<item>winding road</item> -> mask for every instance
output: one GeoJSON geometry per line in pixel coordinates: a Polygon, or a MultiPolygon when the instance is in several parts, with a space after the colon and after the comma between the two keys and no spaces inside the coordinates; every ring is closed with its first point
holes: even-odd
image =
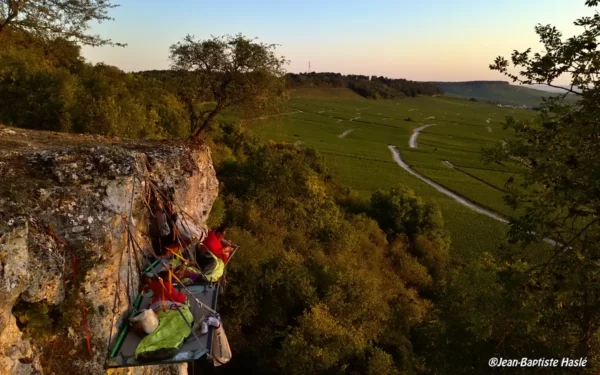
{"type": "Polygon", "coordinates": [[[426,128],[432,126],[436,125],[434,124],[428,124],[430,125],[425,125],[421,127],[414,129],[413,133],[410,138],[409,141],[409,147],[412,148],[417,148],[417,139],[420,132],[426,128]]]}
{"type": "Polygon", "coordinates": [[[388,147],[392,153],[394,161],[401,167],[409,173],[436,189],[438,191],[448,196],[467,207],[479,213],[499,221],[506,223],[508,223],[508,220],[491,211],[479,206],[460,196],[413,170],[402,158],[395,146],[389,145],[388,147]]]}
{"type": "MultiPolygon", "coordinates": [[[[412,169],[402,158],[400,153],[394,145],[387,145],[392,154],[394,161],[401,167],[409,173],[436,189],[439,192],[448,196],[456,201],[472,210],[496,220],[504,223],[508,223],[508,220],[494,212],[478,205],[458,195],[437,183],[431,180],[412,169]]],[[[415,129],[409,141],[409,146],[412,148],[417,148],[417,137],[421,130],[432,125],[425,125],[425,126],[415,129]]],[[[563,246],[559,243],[549,238],[544,238],[543,241],[553,246],[563,246]]],[[[446,165],[453,168],[454,167],[449,161],[443,161],[446,165]]]]}

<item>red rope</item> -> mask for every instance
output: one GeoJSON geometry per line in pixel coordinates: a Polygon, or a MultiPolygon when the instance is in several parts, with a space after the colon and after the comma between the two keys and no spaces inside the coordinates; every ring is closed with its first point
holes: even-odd
{"type": "Polygon", "coordinates": [[[91,358],[93,355],[91,340],[91,336],[89,330],[87,318],[87,312],[89,308],[87,306],[83,306],[82,310],[83,314],[83,325],[86,338],[88,352],[91,358]]]}
{"type": "MultiPolygon", "coordinates": [[[[79,268],[81,258],[75,254],[75,250],[69,245],[67,241],[54,232],[50,227],[44,227],[47,234],[48,234],[67,249],[68,249],[72,256],[72,280],[74,289],[78,289],[78,279],[77,279],[79,268]]],[[[82,309],[82,322],[86,338],[87,348],[90,357],[93,357],[92,345],[91,340],[91,335],[89,329],[87,317],[87,312],[89,308],[83,304],[82,309]]]]}

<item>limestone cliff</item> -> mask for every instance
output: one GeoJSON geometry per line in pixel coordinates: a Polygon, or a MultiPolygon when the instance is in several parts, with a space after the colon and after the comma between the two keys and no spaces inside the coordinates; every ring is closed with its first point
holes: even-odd
{"type": "MultiPolygon", "coordinates": [[[[120,261],[127,240],[125,222],[131,206],[136,239],[143,249],[150,245],[145,233],[149,214],[145,201],[148,181],[175,188],[175,200],[197,223],[205,223],[218,191],[218,185],[208,146],[199,146],[192,149],[180,143],[123,140],[96,136],[32,131],[0,126],[0,374],[103,374],[109,336],[113,325],[113,338],[129,304],[126,292],[128,268],[136,261],[125,253],[120,261]],[[113,313],[114,294],[118,294],[117,307],[113,313]],[[117,289],[117,276],[120,272],[122,285],[117,289]]],[[[174,374],[182,372],[185,365],[125,369],[108,372],[122,374],[174,374]]],[[[129,288],[134,289],[139,281],[135,272],[129,288]]]]}

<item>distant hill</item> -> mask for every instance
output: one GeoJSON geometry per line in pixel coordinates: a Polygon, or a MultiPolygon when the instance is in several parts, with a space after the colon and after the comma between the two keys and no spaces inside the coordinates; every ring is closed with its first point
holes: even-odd
{"type": "MultiPolygon", "coordinates": [[[[552,96],[556,94],[523,86],[512,85],[504,81],[471,81],[467,82],[431,82],[443,91],[445,95],[466,98],[474,98],[480,101],[487,101],[495,103],[522,106],[520,105],[537,106],[542,102],[542,98],[552,96]]],[[[570,104],[576,101],[575,96],[570,95],[566,99],[570,104]]]]}
{"type": "MultiPolygon", "coordinates": [[[[558,87],[552,87],[545,85],[525,85],[525,87],[528,87],[534,89],[555,93],[563,93],[566,91],[561,88],[570,89],[571,87],[567,85],[558,85],[558,87]]],[[[581,91],[578,87],[573,87],[572,89],[577,92],[581,91]]]]}
{"type": "Polygon", "coordinates": [[[330,99],[357,99],[364,98],[355,92],[348,88],[301,88],[297,89],[289,90],[290,97],[293,98],[330,99]]]}
{"type": "Polygon", "coordinates": [[[312,73],[290,73],[286,74],[286,85],[288,89],[325,88],[345,88],[349,89],[363,97],[371,99],[396,99],[406,97],[413,97],[421,95],[431,96],[441,94],[441,91],[434,85],[428,82],[420,82],[403,79],[394,79],[381,76],[349,75],[343,75],[339,73],[326,72],[312,73]]]}

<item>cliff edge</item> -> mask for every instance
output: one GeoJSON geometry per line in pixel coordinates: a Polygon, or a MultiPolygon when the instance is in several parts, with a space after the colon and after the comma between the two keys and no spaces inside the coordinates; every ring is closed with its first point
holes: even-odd
{"type": "MultiPolygon", "coordinates": [[[[115,336],[139,282],[138,272],[130,272],[140,260],[125,253],[127,239],[126,221],[131,211],[135,239],[144,250],[151,245],[144,234],[148,226],[147,185],[151,183],[175,189],[175,201],[198,223],[205,223],[218,192],[218,183],[211,159],[210,149],[206,146],[191,148],[186,144],[170,141],[139,141],[97,136],[34,131],[0,126],[0,374],[103,374],[110,333],[115,336]],[[116,287],[119,274],[121,285],[116,287]]],[[[108,371],[113,374],[177,374],[184,370],[184,365],[133,368],[108,371]]]]}

